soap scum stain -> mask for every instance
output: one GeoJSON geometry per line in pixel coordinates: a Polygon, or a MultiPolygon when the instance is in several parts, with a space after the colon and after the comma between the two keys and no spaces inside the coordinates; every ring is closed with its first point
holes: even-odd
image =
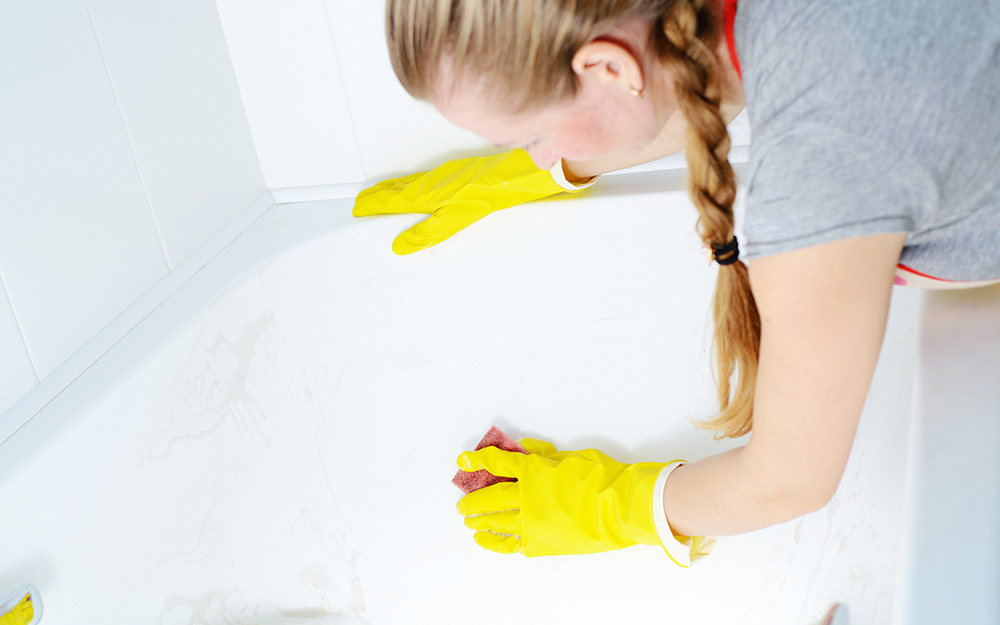
{"type": "MultiPolygon", "coordinates": [[[[242,475],[255,474],[260,454],[253,454],[251,449],[245,447],[239,456],[230,456],[226,464],[214,480],[211,494],[207,499],[209,503],[200,521],[185,541],[177,548],[147,556],[135,565],[114,588],[89,607],[86,611],[104,614],[115,606],[129,605],[135,602],[135,598],[150,594],[158,584],[157,573],[174,571],[186,564],[206,560],[218,559],[221,553],[237,551],[241,546],[227,546],[227,542],[236,535],[225,522],[227,510],[240,510],[251,493],[237,483],[242,475]]],[[[221,590],[216,590],[212,596],[207,593],[196,599],[186,598],[179,595],[169,595],[179,600],[201,601],[220,597],[221,590]]],[[[226,594],[242,593],[234,586],[226,594]]],[[[189,621],[200,624],[207,621],[189,621]]]]}
{"type": "Polygon", "coordinates": [[[156,625],[203,625],[221,623],[227,625],[242,625],[245,621],[239,616],[249,612],[254,616],[258,616],[258,610],[249,606],[241,590],[235,586],[228,589],[212,589],[195,598],[186,597],[178,595],[168,595],[165,599],[163,608],[155,621],[156,625]]]}
{"type": "Polygon", "coordinates": [[[227,590],[221,589],[211,589],[195,598],[178,595],[168,595],[165,599],[163,608],[155,621],[156,625],[245,625],[270,623],[275,622],[275,615],[265,613],[274,611],[287,619],[315,619],[323,617],[333,617],[329,619],[322,619],[324,623],[342,623],[347,621],[343,614],[318,608],[285,609],[262,597],[257,601],[249,601],[236,585],[227,590]],[[263,610],[261,604],[266,604],[272,610],[263,610]]]}
{"type": "MultiPolygon", "coordinates": [[[[205,438],[214,439],[222,423],[229,421],[238,426],[236,435],[214,443],[210,453],[197,455],[214,463],[207,490],[200,499],[206,504],[200,519],[185,540],[175,548],[149,555],[136,563],[112,591],[104,595],[86,611],[104,605],[103,609],[134,604],[134,597],[150,594],[156,572],[169,571],[188,562],[216,558],[220,553],[239,549],[239,545],[228,545],[237,537],[225,523],[231,511],[241,510],[254,495],[248,487],[266,458],[260,451],[260,443],[267,445],[263,411],[252,398],[248,384],[251,377],[250,367],[258,356],[267,358],[273,350],[273,341],[267,341],[275,315],[268,309],[241,325],[237,339],[231,342],[220,332],[206,348],[203,335],[189,354],[159,408],[136,446],[141,460],[122,471],[122,482],[138,473],[153,461],[168,462],[176,446],[185,446],[205,438]],[[199,420],[203,423],[197,432],[173,433],[185,426],[198,425],[199,420]],[[204,425],[205,417],[213,418],[209,426],[204,425]]],[[[171,594],[163,615],[186,606],[192,615],[188,622],[203,623],[196,613],[217,610],[226,623],[233,622],[235,605],[242,611],[250,608],[233,602],[243,595],[235,587],[227,591],[212,590],[194,599],[171,594]]],[[[267,368],[261,370],[266,385],[267,368]]]]}
{"type": "MultiPolygon", "coordinates": [[[[875,597],[866,597],[873,587],[876,577],[873,571],[855,554],[881,551],[880,535],[873,530],[872,517],[878,507],[878,503],[864,496],[864,489],[858,488],[850,492],[838,492],[823,511],[808,516],[816,518],[825,515],[826,527],[803,597],[813,597],[817,592],[829,594],[830,589],[840,587],[842,592],[828,599],[851,603],[873,601],[874,614],[883,600],[888,598],[887,591],[880,589],[875,597]],[[868,548],[860,549],[858,542],[867,543],[868,548]],[[842,562],[853,557],[851,562],[842,562]]],[[[815,600],[802,602],[796,621],[804,623],[813,609],[828,609],[825,605],[817,606],[815,600]]],[[[801,518],[797,524],[794,536],[796,543],[800,540],[802,527],[810,522],[810,518],[801,518]]],[[[788,576],[795,575],[793,561],[793,569],[788,576]]]]}
{"type": "MultiPolygon", "coordinates": [[[[347,579],[339,585],[328,573],[328,565],[323,562],[315,562],[303,569],[298,578],[302,585],[316,590],[321,606],[283,607],[262,596],[247,592],[235,585],[227,589],[212,589],[196,597],[173,594],[167,596],[156,625],[264,625],[274,622],[273,610],[290,619],[303,619],[329,616],[332,620],[322,619],[323,623],[357,623],[361,625],[373,625],[361,614],[366,611],[365,594],[358,565],[363,558],[377,568],[364,553],[343,548],[348,536],[336,537],[317,509],[300,509],[299,522],[304,522],[318,537],[316,548],[328,552],[327,562],[337,562],[337,570],[345,571],[347,579]],[[347,589],[338,591],[341,586],[347,589]]],[[[226,514],[217,512],[216,507],[231,507],[217,503],[230,489],[221,489],[220,498],[214,497],[200,525],[186,543],[188,548],[163,558],[162,554],[144,559],[152,564],[147,572],[136,574],[134,568],[114,593],[106,594],[99,602],[105,607],[96,612],[107,614],[106,606],[128,604],[131,598],[152,592],[150,584],[156,584],[155,573],[162,569],[172,571],[183,565],[202,560],[216,560],[224,553],[239,550],[239,545],[228,545],[210,535],[229,530],[227,526],[217,527],[216,519],[226,514]],[[214,544],[211,552],[204,549],[206,543],[214,544]]]]}
{"type": "MultiPolygon", "coordinates": [[[[366,590],[359,571],[359,563],[363,560],[368,562],[377,573],[379,567],[363,552],[346,547],[349,542],[358,542],[356,537],[348,537],[346,531],[338,537],[330,528],[337,526],[322,518],[322,511],[314,508],[302,508],[297,523],[301,521],[311,528],[320,538],[320,546],[329,556],[329,561],[341,563],[346,577],[346,593],[336,593],[342,595],[339,599],[348,603],[348,607],[361,625],[373,625],[361,614],[367,611],[365,594],[373,594],[366,590]]],[[[328,576],[326,566],[315,562],[300,573],[300,581],[317,588],[316,583],[322,584],[325,589],[336,590],[340,587],[328,576]]],[[[334,610],[339,607],[334,605],[338,598],[332,593],[324,592],[320,594],[326,610],[334,610]]]]}
{"type": "Polygon", "coordinates": [[[221,425],[232,417],[238,425],[256,427],[267,417],[253,399],[247,388],[247,382],[258,348],[274,320],[273,312],[269,308],[242,325],[237,339],[231,342],[220,332],[210,347],[201,347],[202,341],[192,350],[177,376],[163,403],[151,420],[149,433],[140,439],[146,441],[144,459],[134,468],[133,472],[152,461],[168,461],[175,445],[191,443],[206,437],[213,437],[221,425]],[[177,429],[195,429],[178,434],[177,429]]]}
{"type": "Polygon", "coordinates": [[[363,612],[367,610],[364,598],[365,591],[357,571],[357,564],[358,558],[362,555],[358,552],[351,552],[348,564],[350,572],[349,576],[351,583],[351,603],[356,615],[364,623],[368,623],[365,619],[361,618],[360,612],[363,612]]]}

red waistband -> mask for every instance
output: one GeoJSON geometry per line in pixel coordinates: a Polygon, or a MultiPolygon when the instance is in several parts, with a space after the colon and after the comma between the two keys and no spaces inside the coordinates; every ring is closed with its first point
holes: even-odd
{"type": "Polygon", "coordinates": [[[734,26],[738,0],[725,0],[724,11],[724,30],[727,41],[728,48],[732,62],[739,77],[742,79],[741,68],[737,54],[734,33],[734,26]]]}
{"type": "Polygon", "coordinates": [[[909,267],[901,263],[898,263],[897,267],[907,272],[926,278],[933,280],[944,282],[955,282],[951,280],[936,277],[920,272],[909,267]]]}

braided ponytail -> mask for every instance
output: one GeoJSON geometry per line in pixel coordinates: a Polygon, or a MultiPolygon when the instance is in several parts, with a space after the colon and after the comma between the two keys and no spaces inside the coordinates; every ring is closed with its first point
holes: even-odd
{"type": "MultiPolygon", "coordinates": [[[[660,56],[674,78],[678,105],[688,124],[687,155],[689,170],[689,194],[699,213],[697,230],[706,246],[716,252],[716,259],[726,263],[735,252],[729,244],[734,238],[733,206],[736,194],[736,179],[728,159],[730,139],[719,107],[721,96],[718,62],[714,54],[719,28],[706,0],[679,0],[662,22],[665,39],[661,41],[660,56]]],[[[743,262],[737,261],[719,266],[713,304],[714,332],[714,354],[720,413],[713,419],[697,426],[717,431],[716,437],[739,437],[751,431],[754,392],[760,340],[760,319],[750,286],[747,268],[743,262]],[[734,370],[737,375],[735,389],[730,385],[734,370]]]]}
{"type": "MultiPolygon", "coordinates": [[[[705,245],[714,251],[717,259],[727,264],[737,252],[728,245],[733,239],[733,205],[736,193],[735,177],[728,161],[729,137],[719,108],[721,96],[720,73],[715,53],[720,28],[707,0],[386,0],[386,32],[392,64],[404,88],[417,99],[427,99],[433,90],[443,57],[450,56],[455,65],[475,76],[488,77],[493,89],[491,96],[515,110],[524,110],[574,96],[578,85],[572,66],[573,56],[580,48],[626,18],[638,18],[659,24],[653,31],[653,46],[675,82],[677,102],[688,124],[689,193],[700,214],[697,229],[705,245]]],[[[750,431],[761,325],[744,263],[738,262],[720,266],[714,298],[715,358],[720,414],[698,427],[716,430],[718,436],[738,437],[750,431]],[[734,372],[738,375],[734,389],[731,383],[734,372]]]]}

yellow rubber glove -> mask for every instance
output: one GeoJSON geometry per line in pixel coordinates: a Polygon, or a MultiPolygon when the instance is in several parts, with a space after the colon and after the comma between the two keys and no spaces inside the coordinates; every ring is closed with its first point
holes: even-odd
{"type": "Polygon", "coordinates": [[[0,625],[32,625],[40,621],[42,614],[42,607],[37,589],[32,585],[26,584],[19,587],[12,593],[0,599],[0,625]]]}
{"type": "MultiPolygon", "coordinates": [[[[583,554],[619,549],[637,544],[660,545],[677,565],[688,566],[692,560],[710,553],[714,538],[673,536],[662,513],[660,522],[655,518],[654,502],[669,472],[684,462],[623,464],[596,449],[558,452],[550,442],[522,438],[521,443],[529,455],[503,451],[494,447],[461,454],[458,459],[458,467],[466,471],[485,469],[496,475],[517,478],[517,482],[500,483],[468,494],[458,501],[457,509],[466,517],[465,525],[476,531],[474,538],[481,547],[501,553],[521,553],[527,556],[583,554]]],[[[655,505],[662,507],[662,496],[655,505]]]]}
{"type": "Polygon", "coordinates": [[[357,197],[353,212],[354,217],[381,214],[416,213],[431,214],[429,218],[405,231],[394,240],[392,248],[397,255],[409,254],[437,244],[492,212],[569,190],[554,182],[551,172],[537,168],[525,150],[517,149],[497,156],[464,159],[447,162],[431,171],[381,182],[361,192],[357,197]]]}

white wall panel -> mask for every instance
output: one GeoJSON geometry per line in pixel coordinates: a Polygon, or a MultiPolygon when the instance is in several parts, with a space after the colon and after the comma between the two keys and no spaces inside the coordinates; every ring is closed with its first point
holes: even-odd
{"type": "Polygon", "coordinates": [[[340,76],[340,70],[322,0],[216,0],[267,188],[310,186],[360,181],[366,178],[357,146],[351,112],[340,76]]]}
{"type": "Polygon", "coordinates": [[[355,123],[361,154],[369,180],[377,180],[403,173],[409,173],[433,167],[447,159],[496,153],[495,148],[472,134],[451,125],[428,104],[415,101],[400,86],[389,61],[384,31],[384,0],[324,0],[330,20],[330,25],[355,123]]]}
{"type": "Polygon", "coordinates": [[[136,3],[129,0],[87,0],[91,16],[169,264],[172,269],[245,208],[265,189],[218,13],[213,0],[180,0],[136,3]]]}
{"type": "Polygon", "coordinates": [[[167,266],[84,1],[0,2],[0,142],[4,146],[0,153],[0,269],[39,375],[44,377],[167,272],[167,266]]]}
{"type": "Polygon", "coordinates": [[[5,293],[0,289],[0,413],[2,413],[38,383],[35,376],[16,321],[5,293]]]}

